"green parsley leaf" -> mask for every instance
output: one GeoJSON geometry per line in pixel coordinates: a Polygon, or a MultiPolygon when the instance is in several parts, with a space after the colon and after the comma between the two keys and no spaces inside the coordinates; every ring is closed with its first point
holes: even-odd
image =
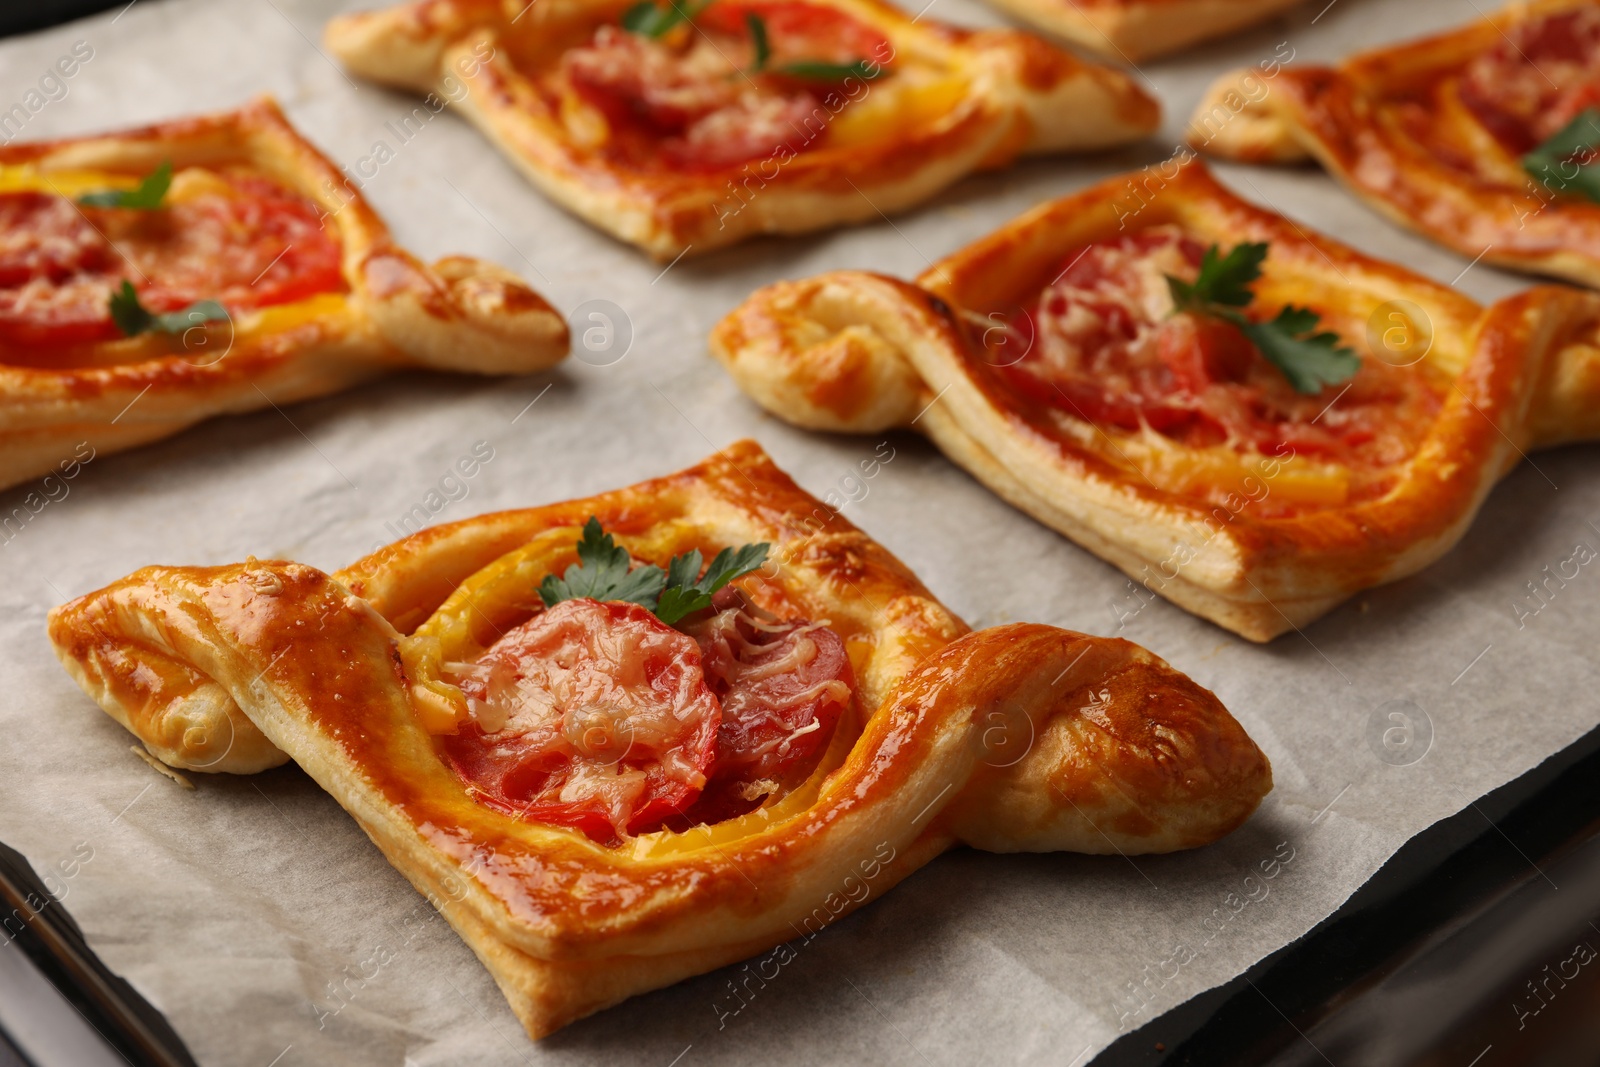
{"type": "Polygon", "coordinates": [[[152,313],[142,305],[131,282],[125,279],[119,290],[113,292],[109,300],[109,313],[113,322],[126,337],[133,337],[146,332],[155,332],[178,335],[211,321],[227,320],[230,316],[222,304],[214,300],[201,300],[175,312],[152,313]]]}
{"type": "Polygon", "coordinates": [[[1600,109],[1590,108],[1581,112],[1558,132],[1524,156],[1522,162],[1525,171],[1553,193],[1571,192],[1600,203],[1600,168],[1597,164],[1596,149],[1600,144],[1600,109]]]}
{"type": "Polygon", "coordinates": [[[154,210],[160,208],[171,183],[173,169],[171,161],[167,160],[131,190],[109,190],[89,193],[77,198],[80,204],[87,206],[154,210]]]}
{"type": "Polygon", "coordinates": [[[1257,323],[1239,312],[1255,300],[1250,285],[1259,279],[1268,250],[1267,242],[1239,244],[1224,255],[1214,243],[1205,252],[1195,281],[1191,283],[1170,275],[1165,276],[1174,302],[1174,313],[1187,312],[1219,319],[1237,325],[1268,361],[1279,369],[1297,392],[1313,396],[1329,385],[1339,384],[1354,376],[1361,367],[1360,359],[1334,332],[1316,329],[1320,318],[1312,309],[1284,306],[1273,320],[1257,323]]]}
{"type": "Polygon", "coordinates": [[[1342,383],[1355,375],[1361,366],[1360,359],[1351,348],[1340,344],[1340,336],[1330,331],[1316,331],[1319,316],[1309,309],[1284,306],[1274,320],[1264,323],[1247,322],[1240,324],[1243,331],[1269,361],[1279,369],[1299,393],[1316,395],[1326,386],[1342,383]]]}
{"type": "Polygon", "coordinates": [[[666,587],[662,592],[655,613],[664,622],[671,625],[688,615],[711,605],[713,595],[731,581],[760,567],[765,561],[769,548],[767,543],[744,545],[738,549],[724,548],[717,554],[701,578],[702,555],[697,549],[673,558],[669,564],[666,587]]]}
{"type": "Polygon", "coordinates": [[[545,577],[539,588],[540,595],[547,608],[568,599],[589,598],[604,601],[622,601],[634,603],[653,610],[666,579],[665,573],[658,566],[646,565],[630,570],[631,558],[627,550],[615,544],[610,534],[604,533],[597,517],[591,516],[585,524],[577,549],[580,562],[569,566],[561,578],[551,574],[545,577]]]}
{"type": "Polygon", "coordinates": [[[808,60],[800,60],[770,68],[774,72],[805,80],[825,82],[838,82],[854,77],[869,81],[882,77],[886,72],[882,66],[864,59],[847,64],[840,64],[808,60]]]}
{"type": "Polygon", "coordinates": [[[1221,305],[1227,307],[1246,307],[1255,299],[1249,286],[1260,277],[1260,266],[1269,251],[1267,243],[1240,243],[1224,256],[1215,243],[1205,250],[1195,282],[1189,283],[1169,275],[1166,279],[1177,309],[1181,311],[1204,311],[1204,305],[1221,305]]]}
{"type": "Polygon", "coordinates": [[[623,12],[620,21],[621,26],[627,31],[653,39],[661,38],[680,24],[691,22],[715,0],[667,0],[663,6],[654,0],[641,0],[623,12]]]}
{"type": "Polygon", "coordinates": [[[626,601],[649,609],[670,626],[691,613],[710,606],[713,594],[731,581],[762,566],[770,546],[764,543],[720,550],[702,576],[703,556],[698,549],[673,557],[665,571],[652,563],[631,569],[631,555],[604,532],[596,516],[589,517],[577,547],[580,563],[569,566],[563,576],[546,575],[538,590],[547,608],[568,599],[589,598],[604,601],[626,601]]]}
{"type": "Polygon", "coordinates": [[[754,54],[750,72],[755,73],[762,71],[770,60],[771,53],[770,42],[765,22],[759,15],[753,12],[746,12],[745,21],[750,33],[754,54]]]}

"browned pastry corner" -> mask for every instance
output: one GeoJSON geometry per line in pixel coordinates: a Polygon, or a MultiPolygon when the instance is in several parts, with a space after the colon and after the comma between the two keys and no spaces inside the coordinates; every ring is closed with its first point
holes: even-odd
{"type": "MultiPolygon", "coordinates": [[[[433,900],[494,976],[534,1038],[598,1009],[815,932],[958,843],[994,851],[1158,852],[1204,845],[1242,824],[1271,786],[1267,759],[1212,694],[1133,643],[1023,623],[970,633],[888,552],[799,488],[752,442],[741,442],[690,470],[584,500],[484,516],[420,532],[332,576],[290,561],[256,561],[211,568],[151,567],[54,610],[49,634],[67,671],[110,713],[173,766],[244,773],[292,758],[351,813],[395,866],[433,900]],[[670,628],[636,605],[576,599],[543,608],[535,589],[572,563],[580,525],[594,516],[640,566],[684,552],[766,542],[767,565],[723,590],[706,617],[670,628]],[[639,792],[596,824],[569,807],[590,781],[610,801],[640,785],[659,800],[664,773],[700,743],[664,748],[659,765],[622,761],[588,779],[608,741],[594,717],[635,700],[644,685],[682,711],[702,706],[689,668],[722,683],[719,734],[697,798],[642,826],[646,804],[639,792]],[[536,746],[526,715],[590,662],[580,643],[520,660],[515,684],[499,671],[504,651],[607,612],[631,653],[609,663],[616,705],[557,707],[562,725],[586,715],[589,726],[563,749],[572,762],[555,806],[551,782],[538,778],[531,801],[507,806],[510,777],[487,775],[474,760],[536,746]],[[744,737],[759,737],[762,716],[785,716],[777,782],[717,793],[744,737]],[[734,620],[744,637],[731,675],[717,638],[734,620]],[[651,649],[692,640],[701,648],[661,661],[651,649]],[[490,722],[506,693],[518,694],[509,720],[490,722]]],[[[629,753],[679,725],[633,703],[629,753]]]]}
{"type": "Polygon", "coordinates": [[[710,350],[751,397],[785,421],[817,430],[870,433],[914,427],[1000,496],[1121,569],[1140,585],[1248,639],[1263,641],[1318,618],[1355,592],[1419,571],[1459,541],[1491,487],[1530,450],[1600,436],[1600,297],[1546,286],[1484,308],[1451,289],[1369,257],[1233,196],[1197,162],[1168,162],[1039,207],[933,266],[911,283],[861,271],[840,271],[760,289],[713,329],[710,350]],[[1232,325],[1175,311],[1163,274],[1195,276],[1204,247],[1265,241],[1269,251],[1250,311],[1260,320],[1287,306],[1308,307],[1360,357],[1350,381],[1304,396],[1232,325]]]}
{"type": "Polygon", "coordinates": [[[662,260],[706,251],[763,233],[796,233],[876,219],[919,203],[970,172],[1006,166],[1020,155],[1090,150],[1131,142],[1155,130],[1159,106],[1121,72],[1082,61],[1026,33],[999,30],[969,31],[908,15],[882,0],[717,0],[663,30],[630,32],[618,24],[634,0],[593,0],[531,5],[515,0],[419,0],[387,9],[335,18],[324,33],[328,49],[358,75],[454,103],[548,196],[586,221],[662,260]],[[759,47],[750,20],[764,26],[759,47]]]}
{"type": "Polygon", "coordinates": [[[1378,212],[1472,260],[1600,287],[1600,204],[1582,193],[1574,179],[1580,163],[1593,163],[1600,135],[1600,12],[1598,0],[1538,0],[1508,5],[1498,13],[1436,37],[1358,54],[1333,67],[1288,68],[1266,83],[1248,71],[1225,74],[1210,88],[1191,121],[1190,139],[1195,148],[1218,157],[1256,163],[1318,162],[1378,212]],[[1576,121],[1581,144],[1541,159],[1539,150],[1576,121]]]}
{"type": "Polygon", "coordinates": [[[1299,0],[988,0],[993,4],[1030,24],[1113,60],[1131,63],[1162,56],[1254,26],[1295,5],[1299,0]]]}
{"type": "Polygon", "coordinates": [[[0,146],[0,218],[8,240],[0,255],[0,487],[17,484],[65,464],[165,437],[206,418],[327,394],[391,368],[422,367],[487,374],[528,373],[552,366],[567,352],[566,323],[542,298],[505,269],[456,255],[426,266],[395,245],[384,224],[338,170],[290,126],[273,100],[264,98],[239,110],[98,137],[0,146]],[[142,209],[91,202],[107,193],[130,192],[165,169],[171,181],[159,203],[142,209]],[[168,321],[130,334],[115,308],[122,283],[132,288],[143,314],[168,321]]]}

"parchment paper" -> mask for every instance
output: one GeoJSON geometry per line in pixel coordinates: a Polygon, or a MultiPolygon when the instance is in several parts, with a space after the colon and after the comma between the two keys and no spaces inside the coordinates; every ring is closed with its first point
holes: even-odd
{"type": "MultiPolygon", "coordinates": [[[[29,93],[80,40],[94,51],[69,80],[51,82],[23,137],[73,135],[238,104],[263,90],[277,94],[299,128],[364,183],[402,242],[426,257],[457,252],[489,257],[523,273],[586,331],[590,301],[612,301],[632,332],[533,380],[408,375],[312,404],[217,421],[129,455],[97,457],[1,551],[0,836],[24,851],[62,896],[108,964],[132,980],[174,1023],[204,1065],[598,1063],[1084,1063],[1119,1034],[1241,971],[1314,926],[1413,835],[1566,746],[1596,724],[1600,477],[1579,447],[1533,457],[1497,489],[1460,548],[1419,576],[1361,597],[1299,635],[1255,647],[1158,600],[1139,605],[1120,573],[1005,505],[917,438],[892,436],[893,459],[870,481],[850,480],[880,440],[803,434],[764,416],[704,354],[712,323],[758,285],[833,268],[869,267],[908,277],[1034,203],[1165,157],[1208,79],[1226,69],[1294,52],[1299,62],[1455,24],[1478,14],[1471,0],[1317,0],[1260,30],[1178,59],[1143,66],[1168,111],[1161,137],[1111,156],[1034,163],[962,183],[931,205],[888,222],[806,239],[763,242],[664,270],[547,204],[469,126],[447,109],[408,138],[396,128],[417,101],[350,81],[318,50],[322,24],[338,7],[303,0],[142,0],[119,12],[0,43],[0,109],[29,93]],[[730,990],[737,968],[690,980],[569,1027],[536,1047],[523,1034],[485,971],[331,799],[292,766],[252,778],[198,777],[186,792],[134,757],[130,738],[69,682],[47,648],[44,614],[49,607],[149,563],[208,564],[279,555],[332,570],[396,537],[401,518],[439,488],[437,521],[594,493],[696,462],[715,448],[750,434],[817,494],[854,496],[844,513],[895,552],[974,626],[1031,619],[1105,634],[1123,631],[1217,692],[1274,761],[1276,789],[1250,824],[1216,846],[1186,854],[1134,859],[955,852],[799,949],[775,977],[730,990]],[[494,451],[476,478],[445,477],[480,440],[494,451]]],[[[1315,170],[1221,169],[1241,194],[1487,300],[1527,284],[1444,252],[1383,223],[1315,170]]],[[[1000,19],[964,0],[934,0],[929,15],[972,25],[1000,19]]],[[[0,495],[0,512],[20,505],[28,487],[0,495]]]]}

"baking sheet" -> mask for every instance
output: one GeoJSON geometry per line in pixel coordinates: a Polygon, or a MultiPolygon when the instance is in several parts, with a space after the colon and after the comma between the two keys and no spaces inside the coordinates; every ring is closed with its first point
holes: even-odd
{"type": "MultiPolygon", "coordinates": [[[[964,182],[919,211],[846,232],[754,244],[664,270],[548,205],[459,118],[447,111],[403,134],[417,101],[347,79],[318,48],[322,24],[340,5],[278,0],[138,0],[121,11],[0,44],[0,109],[41,90],[22,137],[72,135],[234,105],[271,90],[305,133],[355,176],[404,244],[426,257],[458,252],[492,258],[525,275],[573,319],[579,354],[553,373],[514,381],[407,375],[326,400],[212,423],[129,455],[97,457],[0,549],[5,682],[0,698],[0,834],[45,873],[105,960],[165,1011],[203,1065],[857,1062],[1083,1064],[1120,1033],[1237,974],[1325,918],[1409,837],[1567,745],[1596,723],[1597,567],[1576,564],[1600,547],[1600,479],[1587,446],[1534,456],[1500,485],[1461,547],[1422,575],[1361,597],[1300,634],[1256,647],[1157,600],[1144,605],[1118,572],[1006,506],[918,439],[806,435],[762,415],[704,355],[708,328],[755,286],[833,268],[866,267],[908,276],[1037,202],[1170,153],[1201,90],[1220,71],[1285,55],[1312,62],[1476,17],[1471,0],[1316,0],[1256,32],[1140,70],[1169,110],[1162,134],[1147,145],[1102,157],[1037,162],[964,182]],[[1216,846],[1183,855],[1143,858],[950,854],[803,947],[775,974],[751,981],[736,967],[646,995],[531,1044],[474,957],[328,797],[293,767],[249,778],[205,777],[189,792],[153,772],[55,664],[43,632],[47,609],[148,563],[207,564],[278,555],[332,570],[395,538],[407,512],[437,503],[436,522],[592,493],[679,468],[742,436],[754,436],[811,492],[849,498],[844,513],[900,556],[974,626],[1030,619],[1133,638],[1215,690],[1273,759],[1277,788],[1247,826],[1216,846]],[[94,51],[69,80],[40,81],[80,40],[94,51]],[[449,480],[455,461],[475,448],[493,453],[472,480],[449,480]],[[856,477],[884,439],[894,456],[871,481],[856,477]]],[[[1239,193],[1487,300],[1528,284],[1443,252],[1386,225],[1314,170],[1218,168],[1239,193]]],[[[975,3],[934,0],[929,15],[976,26],[1000,21],[975,3]]],[[[0,496],[0,513],[22,505],[25,486],[0,496]]]]}

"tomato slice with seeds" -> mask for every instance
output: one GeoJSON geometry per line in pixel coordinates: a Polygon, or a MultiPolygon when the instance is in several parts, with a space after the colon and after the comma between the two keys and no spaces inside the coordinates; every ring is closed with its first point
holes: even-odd
{"type": "Polygon", "coordinates": [[[823,146],[830,117],[848,103],[831,83],[782,74],[781,67],[796,61],[844,65],[865,59],[887,67],[893,55],[887,36],[869,24],[828,6],[793,0],[721,0],[696,16],[694,30],[666,40],[650,39],[610,24],[599,27],[590,41],[562,54],[551,95],[561,98],[560,82],[605,117],[608,130],[599,151],[619,164],[646,169],[663,167],[692,172],[714,170],[823,146]],[[747,15],[762,19],[771,51],[765,71],[753,71],[755,56],[747,15]]]}
{"type": "Polygon", "coordinates": [[[175,311],[204,298],[218,300],[232,312],[294,302],[343,288],[341,242],[325,227],[315,204],[263,176],[239,172],[214,172],[191,168],[179,175],[201,186],[197,192],[152,211],[82,206],[63,196],[33,191],[0,193],[0,342],[30,349],[111,340],[121,336],[109,315],[109,299],[125,278],[133,283],[144,306],[154,312],[175,311]]]}
{"type": "Polygon", "coordinates": [[[779,619],[755,606],[734,587],[720,591],[714,601],[715,615],[688,628],[699,644],[709,685],[721,702],[723,712],[718,734],[716,763],[701,799],[689,813],[691,822],[715,822],[750,811],[770,795],[792,787],[815,767],[852,698],[855,680],[842,638],[823,622],[779,619]]]}
{"type": "Polygon", "coordinates": [[[37,191],[18,191],[0,194],[0,288],[13,289],[36,279],[55,283],[77,274],[103,271],[113,262],[114,256],[108,243],[97,231],[89,219],[64,197],[37,191]]]}
{"type": "Polygon", "coordinates": [[[1495,43],[1464,66],[1458,87],[1461,101],[1512,155],[1523,155],[1555,134],[1586,108],[1600,104],[1600,9],[1585,7],[1529,19],[1508,28],[1495,43]]]}
{"type": "Polygon", "coordinates": [[[175,310],[201,299],[217,299],[232,310],[253,309],[298,301],[313,295],[342,289],[341,244],[324,224],[317,205],[266,178],[251,174],[223,175],[216,188],[157,212],[89,208],[107,215],[101,226],[138,272],[134,278],[144,304],[154,310],[175,310]],[[140,274],[149,279],[147,285],[138,284],[140,274]]]}
{"type": "Polygon", "coordinates": [[[478,720],[439,740],[444,757],[488,807],[535,821],[575,827],[599,842],[648,831],[668,816],[682,812],[699,796],[715,753],[721,709],[706,684],[697,643],[636,604],[578,599],[561,602],[503,636],[455,681],[470,699],[478,720]]]}
{"type": "Polygon", "coordinates": [[[1348,386],[1311,396],[1299,394],[1236,326],[1217,319],[1173,312],[1166,276],[1194,279],[1205,247],[1175,226],[1159,226],[1084,246],[1067,255],[1062,271],[1026,306],[1016,311],[1006,329],[985,333],[997,379],[1010,393],[1035,405],[1053,408],[1102,427],[1137,433],[1146,428],[1195,449],[1222,446],[1256,454],[1322,456],[1342,464],[1374,468],[1401,462],[1409,455],[1441,404],[1424,368],[1400,368],[1368,358],[1348,386]]]}

